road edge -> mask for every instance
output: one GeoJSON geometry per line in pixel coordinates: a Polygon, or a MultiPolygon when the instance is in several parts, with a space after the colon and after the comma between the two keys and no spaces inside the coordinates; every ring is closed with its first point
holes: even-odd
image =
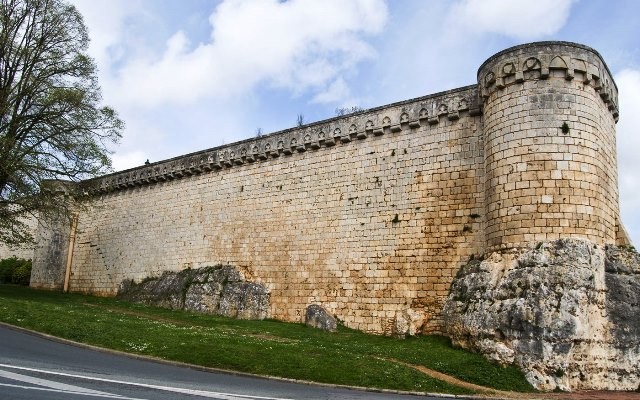
{"type": "Polygon", "coordinates": [[[92,345],[67,339],[0,321],[0,326],[13,330],[40,337],[52,341],[72,346],[84,348],[108,354],[117,355],[139,360],[150,361],[166,365],[183,367],[198,371],[207,372],[223,373],[229,375],[249,377],[268,380],[301,384],[320,387],[335,388],[354,390],[376,393],[382,393],[433,397],[447,399],[484,400],[511,400],[511,397],[501,397],[481,395],[459,395],[443,393],[417,392],[365,387],[334,384],[302,380],[266,375],[261,375],[243,372],[203,366],[149,356],[125,352],[92,345]]]}

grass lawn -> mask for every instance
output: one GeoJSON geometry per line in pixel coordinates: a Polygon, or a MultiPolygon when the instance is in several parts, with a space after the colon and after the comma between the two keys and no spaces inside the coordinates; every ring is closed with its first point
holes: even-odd
{"type": "Polygon", "coordinates": [[[501,390],[528,392],[534,391],[516,367],[501,367],[489,362],[479,355],[452,348],[447,338],[436,336],[424,336],[409,338],[405,340],[366,334],[342,327],[335,333],[328,333],[299,324],[271,321],[245,321],[216,316],[164,309],[119,301],[115,299],[35,290],[11,285],[0,285],[0,321],[67,339],[102,347],[209,367],[259,374],[327,383],[413,391],[464,394],[470,391],[429,377],[413,369],[390,361],[392,359],[437,370],[465,381],[501,390]]]}

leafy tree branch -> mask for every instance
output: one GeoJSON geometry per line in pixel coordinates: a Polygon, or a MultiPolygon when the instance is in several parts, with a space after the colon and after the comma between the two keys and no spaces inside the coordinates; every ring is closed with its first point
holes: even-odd
{"type": "Polygon", "coordinates": [[[41,218],[65,214],[69,206],[69,196],[73,197],[73,186],[59,181],[75,182],[102,174],[111,170],[108,146],[118,141],[124,125],[113,109],[103,105],[95,63],[87,53],[89,37],[81,15],[74,7],[62,0],[0,0],[0,241],[13,245],[31,242],[32,237],[25,220],[37,214],[41,218]],[[67,196],[58,195],[63,191],[67,196]]]}

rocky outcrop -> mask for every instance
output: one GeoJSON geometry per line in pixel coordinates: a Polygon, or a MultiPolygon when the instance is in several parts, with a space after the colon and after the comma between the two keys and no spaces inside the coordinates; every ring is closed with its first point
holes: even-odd
{"type": "Polygon", "coordinates": [[[585,240],[563,239],[557,241],[540,243],[531,248],[516,251],[490,254],[484,260],[472,260],[460,270],[453,284],[443,312],[446,331],[455,344],[478,351],[499,363],[514,363],[523,369],[529,382],[541,390],[585,390],[596,389],[619,390],[637,390],[640,384],[640,256],[633,251],[614,247],[604,249],[585,240]]]}
{"type": "MultiPolygon", "coordinates": [[[[635,364],[635,370],[623,380],[630,380],[627,386],[635,386],[640,391],[640,347],[640,254],[627,248],[608,247],[606,252],[605,271],[605,283],[608,290],[605,304],[607,313],[612,324],[610,332],[612,342],[616,344],[617,354],[620,360],[629,360],[635,364]]],[[[623,364],[627,362],[615,360],[616,364],[623,364]]]]}
{"type": "Polygon", "coordinates": [[[325,310],[322,306],[313,304],[308,306],[307,306],[305,314],[305,323],[306,325],[314,328],[321,329],[326,331],[335,332],[337,328],[337,322],[335,318],[325,310]]]}
{"type": "Polygon", "coordinates": [[[186,269],[179,272],[166,272],[157,278],[148,278],[137,284],[131,280],[124,280],[119,287],[117,296],[122,299],[173,309],[180,309],[222,315],[235,318],[248,319],[263,319],[269,317],[270,295],[266,287],[262,284],[245,281],[242,273],[232,266],[219,266],[196,269],[186,269]]]}

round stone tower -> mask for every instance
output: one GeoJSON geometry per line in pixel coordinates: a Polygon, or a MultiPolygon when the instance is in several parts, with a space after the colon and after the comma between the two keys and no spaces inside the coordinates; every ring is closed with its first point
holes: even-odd
{"type": "Polygon", "coordinates": [[[585,238],[599,244],[615,243],[618,208],[617,169],[615,129],[618,114],[617,88],[603,59],[595,50],[582,45],[565,42],[540,42],[513,47],[496,54],[483,63],[478,72],[479,91],[483,105],[485,168],[485,201],[487,250],[515,247],[529,243],[566,237],[585,238]]]}

